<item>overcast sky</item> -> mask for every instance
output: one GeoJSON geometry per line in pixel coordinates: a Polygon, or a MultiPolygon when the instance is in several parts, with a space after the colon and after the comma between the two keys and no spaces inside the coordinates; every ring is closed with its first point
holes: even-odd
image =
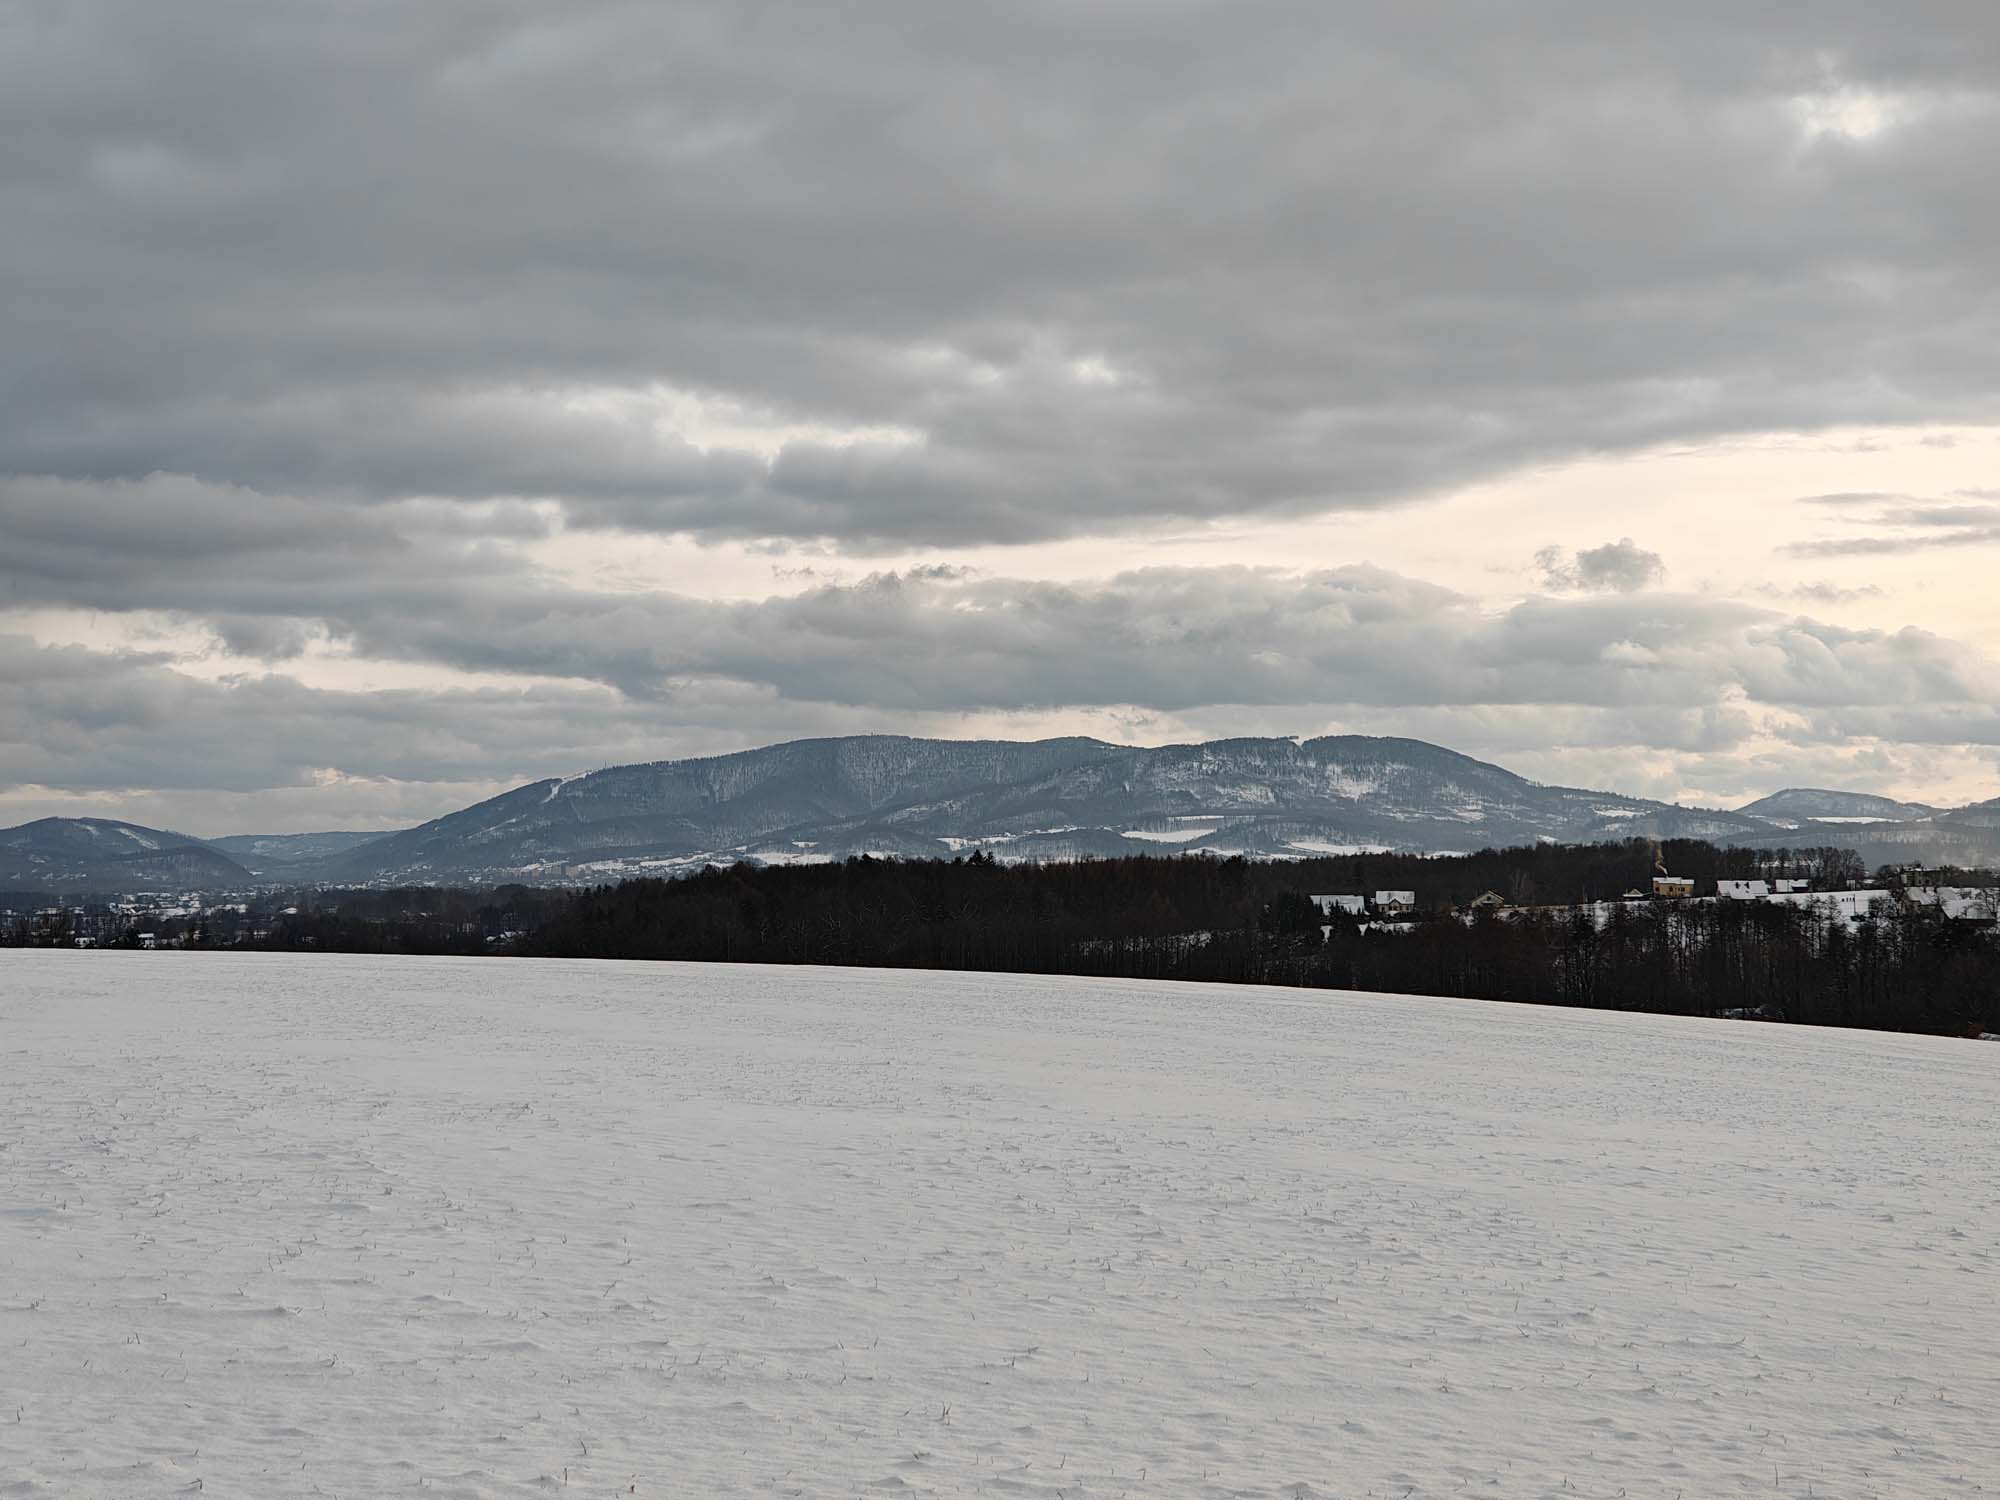
{"type": "Polygon", "coordinates": [[[1348,731],[1425,737],[1545,780],[1729,806],[1786,785],[1835,785],[1949,802],[2000,796],[2000,16],[1994,0],[1461,3],[1062,0],[1001,6],[589,0],[0,0],[0,821],[89,812],[207,833],[400,826],[539,776],[826,733],[1091,734],[1122,741],[1348,731]]]}

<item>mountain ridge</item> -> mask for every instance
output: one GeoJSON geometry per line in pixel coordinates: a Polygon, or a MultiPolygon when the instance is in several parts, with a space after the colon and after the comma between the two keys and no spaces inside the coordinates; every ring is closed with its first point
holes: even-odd
{"type": "Polygon", "coordinates": [[[1791,820],[1843,821],[1862,819],[1905,821],[1935,816],[1946,810],[1930,804],[1897,800],[1879,795],[1824,788],[1786,788],[1735,809],[1739,813],[1778,821],[1791,820]]]}
{"type": "MultiPolygon", "coordinates": [[[[1693,836],[1725,843],[1856,842],[1856,827],[1800,820],[1795,829],[1740,810],[1691,808],[1599,790],[1544,785],[1487,762],[1417,739],[1366,736],[1248,737],[1137,748],[1077,737],[1032,741],[952,741],[876,735],[795,741],[721,756],[640,763],[536,782],[355,849],[321,868],[329,879],[443,878],[606,879],[743,859],[764,864],[834,858],[857,853],[939,858],[978,846],[1005,859],[1050,859],[1198,850],[1289,858],[1375,847],[1437,852],[1511,842],[1693,836]]],[[[1955,854],[1979,853],[1992,841],[1939,834],[1955,854]]]]}
{"type": "Polygon", "coordinates": [[[722,755],[634,763],[527,783],[413,827],[377,834],[232,835],[208,841],[109,820],[47,819],[0,832],[0,879],[67,885],[116,876],[132,884],[162,883],[177,868],[194,884],[576,883],[675,872],[711,863],[815,861],[861,853],[942,858],[978,847],[1010,862],[1202,851],[1281,859],[1373,849],[1441,853],[1508,844],[1682,837],[1758,847],[1835,842],[1875,862],[2000,862],[2000,798],[1954,810],[1825,788],[1788,788],[1734,810],[1688,807],[1587,788],[1546,785],[1452,749],[1400,736],[1241,737],[1155,746],[1125,746],[1086,737],[966,741],[859,735],[791,741],[722,755]]]}
{"type": "Polygon", "coordinates": [[[204,842],[182,834],[113,819],[48,817],[0,830],[0,884],[28,887],[73,888],[149,887],[208,888],[250,883],[254,878],[245,867],[204,842]]]}

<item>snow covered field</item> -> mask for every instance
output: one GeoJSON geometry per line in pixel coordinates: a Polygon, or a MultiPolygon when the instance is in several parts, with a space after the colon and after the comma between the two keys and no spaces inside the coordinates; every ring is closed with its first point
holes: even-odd
{"type": "Polygon", "coordinates": [[[496,961],[11,952],[0,956],[0,1495],[802,1495],[1185,1496],[1936,1497],[2000,1492],[2000,1046],[1912,1038],[1305,992],[966,975],[496,961]]]}

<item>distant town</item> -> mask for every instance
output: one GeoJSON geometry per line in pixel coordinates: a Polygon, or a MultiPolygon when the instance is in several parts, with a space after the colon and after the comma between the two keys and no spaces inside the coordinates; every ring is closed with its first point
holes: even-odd
{"type": "MultiPolygon", "coordinates": [[[[1849,921],[1908,912],[1935,912],[1949,920],[1990,924],[2000,918],[2000,882],[1982,885],[1939,885],[1921,866],[1882,871],[1878,884],[1817,889],[1812,878],[1717,878],[1705,894],[1697,894],[1697,880],[1658,871],[1645,889],[1633,886],[1616,899],[1547,905],[1517,902],[1489,889],[1452,909],[1456,916],[1468,921],[1483,915],[1500,917],[1530,914],[1583,917],[1601,927],[1619,909],[1640,902],[1750,902],[1797,907],[1849,921]]],[[[1324,915],[1341,914],[1376,930],[1409,931],[1419,917],[1437,914],[1420,909],[1417,891],[1384,889],[1368,893],[1311,894],[1310,898],[1324,915]]],[[[1977,871],[1972,875],[1993,881],[1993,872],[1977,871]]]]}
{"type": "MultiPolygon", "coordinates": [[[[233,890],[151,889],[81,895],[0,892],[0,946],[141,949],[286,949],[328,946],[325,924],[332,918],[361,926],[422,923],[434,943],[454,951],[507,953],[529,938],[532,926],[583,893],[573,888],[513,884],[488,887],[254,887],[233,890]]],[[[1490,887],[1466,896],[1465,871],[1483,859],[1547,861],[1552,848],[1493,851],[1477,856],[1377,856],[1407,869],[1435,868],[1442,878],[1433,885],[1303,893],[1321,917],[1322,938],[1330,939],[1341,922],[1360,932],[1409,935],[1436,921],[1584,920],[1601,930],[1618,914],[1658,906],[1747,905],[1788,907],[1841,923],[1922,915],[1991,929],[2000,923],[2000,870],[1936,870],[1920,865],[1885,866],[1868,879],[1838,850],[1813,851],[1815,874],[1752,876],[1675,874],[1666,869],[1657,841],[1650,846],[1653,872],[1610,897],[1550,902],[1534,899],[1535,881],[1520,864],[1512,869],[1512,895],[1490,887]]],[[[1321,861],[1266,865],[1289,885],[1309,876],[1321,861]]],[[[1124,861],[1080,861],[1085,865],[1117,865],[1124,861]]]]}
{"type": "MultiPolygon", "coordinates": [[[[136,891],[107,895],[24,900],[0,896],[0,946],[140,949],[247,949],[319,946],[306,929],[325,912],[367,902],[370,892],[310,888],[285,890],[199,891],[136,891]]],[[[426,891],[419,908],[425,913],[446,912],[451,928],[480,946],[496,950],[522,936],[521,930],[481,920],[480,912],[497,910],[482,892],[426,891]]],[[[400,894],[388,894],[385,910],[405,911],[400,894]]]]}

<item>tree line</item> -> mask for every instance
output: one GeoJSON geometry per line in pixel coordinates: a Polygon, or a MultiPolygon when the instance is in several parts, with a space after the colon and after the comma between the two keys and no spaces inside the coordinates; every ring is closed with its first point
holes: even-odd
{"type": "MultiPolygon", "coordinates": [[[[1906,906],[1857,923],[1806,907],[1748,902],[1616,901],[1627,890],[1649,888],[1656,848],[1636,840],[1627,844],[1547,846],[1446,858],[1382,855],[1285,863],[1193,856],[1005,866],[983,855],[946,862],[857,859],[822,866],[713,868],[677,881],[637,880],[586,892],[522,942],[520,951],[555,956],[940,968],[1281,984],[1703,1015],[1742,1010],[1796,1022],[1958,1034],[2000,1020],[2000,950],[1990,929],[1906,906]],[[1319,912],[1310,894],[1414,888],[1429,918],[1390,926],[1319,912]],[[1555,903],[1613,902],[1594,914],[1554,906],[1462,917],[1454,911],[1488,889],[1521,903],[1544,891],[1555,903]]],[[[1865,873],[1849,850],[1748,851],[1675,841],[1656,852],[1671,869],[1703,881],[1791,874],[1842,885],[1865,873]]]]}
{"type": "MultiPolygon", "coordinates": [[[[1648,890],[1656,859],[1711,892],[1717,879],[1805,876],[1822,888],[1850,885],[1866,873],[1847,849],[1743,850],[1684,841],[1549,845],[1441,857],[1370,853],[1282,863],[1197,855],[1004,866],[982,852],[950,861],[859,858],[819,865],[714,867],[674,880],[640,879],[575,892],[527,887],[283,892],[244,912],[159,924],[159,936],[173,946],[388,953],[488,954],[956,969],[1296,985],[1699,1015],[1740,1012],[1796,1022],[1955,1034],[2000,1028],[2000,945],[1991,926],[1945,919],[1935,908],[1903,905],[1856,922],[1805,907],[1754,902],[1618,900],[1628,890],[1648,890]],[[1310,895],[1415,890],[1417,919],[1388,925],[1319,911],[1310,895]],[[1490,889],[1515,907],[1465,916],[1466,903],[1490,889]]],[[[63,942],[40,918],[0,929],[0,942],[63,942]]],[[[1950,871],[1940,883],[1992,883],[1991,875],[1950,871]]]]}

